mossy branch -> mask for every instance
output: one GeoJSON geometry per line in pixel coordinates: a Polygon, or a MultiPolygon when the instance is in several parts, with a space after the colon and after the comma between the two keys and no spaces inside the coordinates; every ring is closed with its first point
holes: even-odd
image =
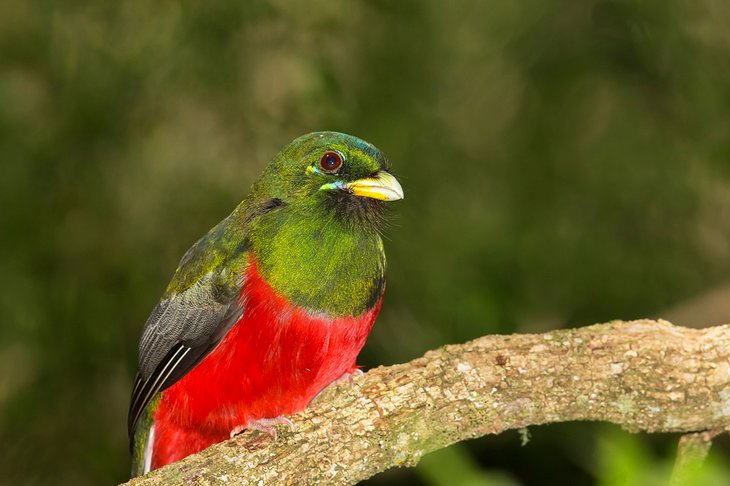
{"type": "Polygon", "coordinates": [[[458,441],[539,424],[573,421],[603,421],[615,423],[632,432],[693,432],[727,430],[730,423],[730,325],[699,330],[677,327],[665,321],[615,322],[542,334],[486,336],[461,345],[444,346],[408,363],[376,369],[323,393],[308,409],[291,417],[298,429],[294,432],[280,427],[277,439],[251,431],[126,484],[141,486],[180,484],[351,484],[394,466],[413,466],[425,454],[458,441]]]}

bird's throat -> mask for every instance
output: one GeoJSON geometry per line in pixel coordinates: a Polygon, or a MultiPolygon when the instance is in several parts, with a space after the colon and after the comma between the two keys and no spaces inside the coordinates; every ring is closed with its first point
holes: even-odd
{"type": "Polygon", "coordinates": [[[356,316],[373,307],[381,297],[384,288],[386,264],[381,237],[375,231],[346,224],[334,217],[317,218],[280,209],[267,214],[252,223],[250,235],[252,252],[262,276],[274,290],[296,305],[309,309],[313,313],[322,313],[332,316],[356,316]]]}

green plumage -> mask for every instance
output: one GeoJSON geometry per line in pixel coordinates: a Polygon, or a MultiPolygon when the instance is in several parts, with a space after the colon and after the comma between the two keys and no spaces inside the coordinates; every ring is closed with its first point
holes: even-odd
{"type": "MultiPolygon", "coordinates": [[[[331,191],[320,190],[323,185],[334,182],[348,182],[367,177],[388,166],[386,159],[375,147],[357,138],[334,132],[319,132],[298,138],[282,150],[269,165],[255,184],[251,194],[226,218],[201,239],[185,254],[165,294],[171,296],[189,288],[212,270],[216,276],[212,284],[221,286],[220,291],[237,287],[236,278],[245,266],[248,248],[253,249],[262,274],[273,287],[296,304],[332,315],[356,315],[372,304],[377,285],[385,276],[385,258],[381,238],[372,226],[380,223],[372,217],[381,209],[368,207],[361,218],[344,215],[341,205],[333,204],[331,191]],[[307,168],[316,167],[323,150],[338,150],[348,162],[337,175],[319,173],[307,168]],[[277,211],[268,211],[272,204],[282,205],[277,211]],[[322,275],[337,276],[331,279],[321,279],[322,275]]],[[[381,206],[383,201],[369,200],[365,204],[381,206]]]]}
{"type": "Polygon", "coordinates": [[[332,215],[323,215],[313,219],[305,210],[288,213],[283,211],[272,212],[252,223],[250,230],[252,247],[257,248],[255,255],[259,271],[267,282],[290,301],[305,308],[335,316],[357,316],[373,304],[379,296],[385,273],[385,257],[380,236],[374,232],[350,227],[332,215]]]}

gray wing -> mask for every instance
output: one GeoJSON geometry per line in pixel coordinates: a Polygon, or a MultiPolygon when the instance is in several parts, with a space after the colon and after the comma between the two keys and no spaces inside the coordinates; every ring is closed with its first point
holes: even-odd
{"type": "Polygon", "coordinates": [[[155,395],[175,383],[191,370],[212,351],[229,330],[242,317],[244,304],[240,300],[244,269],[247,263],[249,241],[242,233],[254,217],[285,206],[280,199],[269,199],[249,204],[245,201],[230,215],[210,231],[186,252],[181,261],[172,283],[182,284],[179,291],[169,293],[156,306],[145,324],[139,347],[139,368],[133,389],[128,418],[128,432],[132,449],[135,430],[142,414],[155,395]]]}
{"type": "Polygon", "coordinates": [[[184,292],[161,300],[154,309],[145,324],[139,347],[139,368],[132,393],[128,418],[128,431],[131,442],[138,421],[147,406],[156,394],[175,383],[211,352],[227,332],[241,318],[243,307],[239,300],[241,283],[232,288],[214,283],[220,276],[211,271],[184,292]]]}

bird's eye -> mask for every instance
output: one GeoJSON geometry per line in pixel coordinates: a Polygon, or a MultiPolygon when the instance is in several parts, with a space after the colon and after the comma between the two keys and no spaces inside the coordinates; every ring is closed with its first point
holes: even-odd
{"type": "Polygon", "coordinates": [[[343,163],[343,156],[339,152],[335,151],[326,151],[321,158],[319,162],[319,167],[323,172],[328,173],[334,173],[338,171],[341,167],[343,163]]]}

